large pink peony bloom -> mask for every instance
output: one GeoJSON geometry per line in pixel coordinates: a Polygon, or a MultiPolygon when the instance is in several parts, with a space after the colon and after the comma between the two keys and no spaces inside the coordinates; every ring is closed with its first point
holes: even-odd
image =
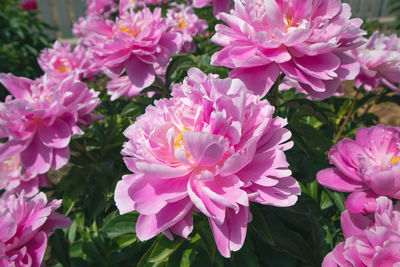
{"type": "Polygon", "coordinates": [[[141,213],[136,225],[137,236],[142,240],[147,240],[162,232],[171,237],[170,231],[186,238],[193,229],[193,210],[199,211],[207,216],[218,248],[223,256],[230,257],[230,252],[239,250],[245,240],[247,225],[250,218],[249,201],[263,204],[284,207],[294,205],[300,192],[299,184],[291,175],[284,152],[292,146],[292,142],[286,142],[292,134],[285,128],[286,120],[272,117],[274,109],[267,101],[262,101],[256,96],[247,92],[244,84],[239,79],[219,79],[217,75],[207,75],[192,67],[183,83],[174,86],[171,99],[163,99],[148,107],[145,114],[139,117],[123,134],[130,140],[124,144],[123,154],[126,165],[135,174],[125,175],[117,185],[115,193],[115,202],[121,214],[135,210],[141,213]]]}
{"type": "Polygon", "coordinates": [[[385,197],[379,197],[377,200],[377,206],[376,213],[371,217],[366,217],[360,214],[355,214],[348,211],[343,211],[341,221],[344,234],[346,240],[338,244],[333,251],[328,254],[325,258],[322,265],[323,267],[350,266],[355,266],[360,267],[364,266],[373,267],[392,267],[400,265],[400,206],[393,207],[392,201],[385,197]]]}
{"type": "Polygon", "coordinates": [[[387,127],[379,125],[369,128],[361,128],[357,130],[356,136],[355,140],[345,138],[332,147],[329,153],[329,160],[335,167],[325,169],[318,172],[317,177],[319,183],[331,189],[343,192],[352,192],[346,201],[347,208],[352,212],[367,213],[374,212],[376,207],[376,198],[379,196],[386,196],[391,198],[400,199],[400,129],[393,127],[387,127]]]}
{"type": "Polygon", "coordinates": [[[62,215],[54,212],[61,204],[61,200],[54,200],[47,204],[47,199],[45,193],[40,193],[31,199],[25,199],[23,193],[19,196],[12,195],[0,198],[0,266],[6,267],[19,266],[25,266],[40,267],[47,244],[48,237],[52,234],[52,230],[56,228],[65,228],[70,225],[70,221],[62,215]]]}
{"type": "Polygon", "coordinates": [[[206,21],[198,18],[194,11],[192,7],[184,5],[175,5],[167,11],[167,22],[170,26],[172,31],[181,33],[183,38],[183,44],[182,48],[181,53],[193,53],[196,49],[196,45],[193,39],[193,36],[204,33],[208,26],[206,21]]]}
{"type": "Polygon", "coordinates": [[[49,48],[42,51],[38,60],[39,64],[44,72],[53,74],[68,75],[74,71],[78,73],[83,78],[89,78],[100,72],[101,67],[96,64],[91,54],[85,47],[80,44],[77,45],[71,53],[71,47],[69,43],[62,44],[57,41],[53,44],[53,48],[49,48]]]}
{"type": "Polygon", "coordinates": [[[155,65],[164,66],[168,64],[172,54],[176,53],[180,50],[182,42],[181,34],[167,31],[167,25],[165,19],[161,17],[161,8],[156,8],[153,13],[146,8],[136,13],[130,12],[125,14],[119,18],[113,27],[112,38],[102,42],[98,42],[95,48],[95,58],[99,65],[103,65],[116,75],[121,74],[125,70],[129,77],[133,86],[140,90],[149,86],[155,81],[155,65]]]}
{"type": "Polygon", "coordinates": [[[49,184],[47,178],[46,174],[36,174],[29,172],[23,172],[21,164],[20,156],[18,155],[0,163],[0,190],[3,189],[7,192],[3,193],[8,195],[24,191],[25,197],[32,197],[39,192],[39,187],[47,186],[49,184]]]}
{"type": "Polygon", "coordinates": [[[360,63],[361,67],[360,74],[355,78],[355,83],[357,87],[364,85],[364,88],[369,91],[373,90],[378,87],[384,85],[400,93],[400,89],[398,83],[400,83],[400,40],[396,34],[388,36],[374,32],[372,36],[368,39],[366,43],[360,47],[353,49],[350,54],[360,63]]]}
{"type": "Polygon", "coordinates": [[[58,76],[54,77],[46,74],[41,78],[34,81],[24,78],[16,77],[10,74],[0,74],[0,81],[10,92],[14,98],[8,97],[4,103],[0,103],[0,138],[8,137],[8,141],[0,145],[0,162],[20,154],[22,167],[27,171],[34,173],[46,173],[50,168],[57,169],[63,166],[69,160],[69,143],[72,135],[84,133],[76,124],[89,125],[96,116],[90,113],[99,104],[98,93],[88,89],[86,84],[79,81],[76,75],[72,75],[60,80],[58,76]]]}
{"type": "Polygon", "coordinates": [[[306,0],[302,1],[294,0],[235,0],[235,9],[229,14],[221,13],[220,17],[228,26],[220,24],[216,26],[216,33],[211,40],[224,48],[212,56],[212,65],[229,67],[233,69],[229,75],[233,78],[239,78],[257,95],[265,95],[274,83],[281,71],[290,78],[298,82],[307,93],[313,97],[324,98],[331,96],[337,91],[342,80],[354,79],[359,71],[359,63],[343,52],[361,44],[357,39],[364,33],[359,27],[363,21],[359,19],[350,19],[351,13],[349,4],[341,4],[340,0],[306,0]]]}
{"type": "Polygon", "coordinates": [[[202,8],[209,5],[213,5],[213,11],[215,16],[218,17],[221,12],[228,12],[230,8],[232,1],[233,0],[193,0],[193,6],[196,8],[202,8]]]}

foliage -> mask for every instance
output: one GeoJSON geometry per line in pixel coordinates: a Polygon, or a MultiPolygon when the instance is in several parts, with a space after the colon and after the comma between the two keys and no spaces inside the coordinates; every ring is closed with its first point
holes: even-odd
{"type": "MultiPolygon", "coordinates": [[[[14,0],[4,0],[0,2],[0,72],[8,73],[12,73],[18,76],[33,78],[39,77],[42,73],[37,61],[37,57],[42,49],[50,46],[54,40],[47,34],[55,29],[40,20],[37,11],[31,10],[25,10],[21,8],[18,1],[14,0]]],[[[5,93],[4,88],[0,86],[0,97],[3,98],[5,93]]]]}

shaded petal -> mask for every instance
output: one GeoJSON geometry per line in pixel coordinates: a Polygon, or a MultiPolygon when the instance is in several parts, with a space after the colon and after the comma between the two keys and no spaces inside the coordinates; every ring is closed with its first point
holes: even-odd
{"type": "Polygon", "coordinates": [[[137,88],[145,88],[149,86],[153,83],[155,79],[155,75],[154,68],[152,64],[145,63],[135,56],[132,55],[129,59],[129,60],[125,62],[125,68],[128,75],[131,81],[133,86],[137,88]]]}

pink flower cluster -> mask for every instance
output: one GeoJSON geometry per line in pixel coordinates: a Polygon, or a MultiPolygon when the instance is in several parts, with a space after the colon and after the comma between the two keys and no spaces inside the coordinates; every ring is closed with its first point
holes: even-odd
{"type": "Polygon", "coordinates": [[[380,86],[384,85],[400,94],[399,82],[400,84],[400,41],[397,35],[395,34],[388,36],[374,32],[371,37],[367,40],[365,44],[355,49],[351,50],[350,54],[360,63],[361,67],[360,71],[355,80],[355,85],[358,87],[364,86],[366,90],[371,91],[380,86]]]}
{"type": "Polygon", "coordinates": [[[357,130],[356,136],[355,140],[345,138],[332,147],[329,153],[329,161],[334,167],[322,170],[317,175],[318,182],[323,185],[331,189],[343,192],[351,192],[346,201],[346,206],[350,212],[357,213],[373,213],[376,208],[376,198],[380,196],[384,196],[400,200],[400,128],[379,125],[368,128],[361,128],[357,130]]]}
{"type": "Polygon", "coordinates": [[[285,127],[287,121],[279,117],[273,118],[274,108],[266,101],[260,101],[259,97],[247,92],[245,85],[239,79],[221,79],[216,75],[207,75],[192,67],[183,83],[175,85],[172,92],[173,98],[160,100],[153,106],[147,107],[145,114],[137,118],[136,122],[125,130],[124,134],[130,140],[124,144],[123,154],[126,165],[135,174],[125,175],[122,181],[118,182],[115,193],[116,204],[121,214],[135,210],[141,213],[135,227],[138,239],[147,240],[162,232],[172,239],[171,232],[187,238],[193,228],[193,210],[198,211],[207,216],[218,248],[223,256],[230,257],[230,251],[239,251],[245,239],[247,224],[251,217],[249,207],[250,202],[283,207],[294,205],[300,192],[300,188],[296,180],[292,178],[284,152],[292,146],[293,142],[287,142],[292,135],[285,127]]]}
{"type": "Polygon", "coordinates": [[[194,12],[192,7],[183,5],[175,5],[171,8],[167,10],[167,22],[170,26],[172,32],[178,32],[182,34],[183,42],[181,53],[193,53],[196,49],[196,45],[193,40],[193,36],[204,33],[208,26],[206,21],[198,18],[194,12]]]}
{"type": "Polygon", "coordinates": [[[341,267],[354,266],[386,267],[399,266],[400,262],[400,205],[393,207],[392,201],[385,197],[379,197],[377,200],[377,207],[374,216],[367,217],[360,214],[355,214],[346,210],[342,214],[341,220],[345,241],[338,244],[333,251],[326,256],[322,265],[324,267],[334,267],[339,266],[341,267]]]}
{"type": "Polygon", "coordinates": [[[82,44],[78,44],[71,53],[71,47],[69,43],[62,44],[57,41],[53,44],[53,48],[43,49],[38,60],[39,64],[44,72],[49,73],[53,75],[62,75],[67,76],[71,74],[71,72],[77,72],[81,78],[90,78],[101,71],[101,67],[96,64],[91,54],[82,44]]]}
{"type": "Polygon", "coordinates": [[[349,4],[342,4],[340,0],[321,1],[317,0],[235,0],[235,7],[229,14],[221,12],[220,17],[227,25],[217,25],[215,34],[211,40],[224,48],[212,56],[212,64],[232,68],[230,77],[240,79],[256,94],[262,96],[267,93],[281,72],[293,80],[297,81],[300,85],[310,96],[318,98],[325,98],[333,95],[338,89],[341,81],[354,79],[359,71],[359,63],[344,52],[360,45],[359,37],[365,33],[359,28],[362,22],[360,19],[350,19],[351,13],[349,4]]]}
{"type": "Polygon", "coordinates": [[[103,66],[115,76],[119,76],[125,71],[129,78],[130,82],[128,91],[124,90],[119,90],[118,96],[112,96],[115,98],[125,95],[134,95],[139,91],[149,86],[155,81],[156,69],[164,67],[169,63],[172,54],[176,53],[181,49],[182,43],[182,36],[180,33],[168,31],[168,26],[165,18],[161,18],[161,8],[156,8],[153,13],[147,8],[137,12],[130,11],[121,16],[112,27],[111,31],[105,32],[108,38],[104,38],[102,42],[96,42],[94,49],[94,55],[98,64],[103,66]]]}
{"type": "Polygon", "coordinates": [[[23,192],[20,196],[11,195],[6,197],[2,196],[0,200],[0,266],[6,267],[17,266],[28,266],[37,267],[42,266],[41,264],[45,251],[48,237],[51,235],[53,229],[58,228],[64,228],[69,226],[70,222],[67,218],[62,215],[54,212],[60,205],[62,201],[55,200],[48,203],[45,193],[40,193],[31,199],[24,198],[23,192]]]}
{"type": "Polygon", "coordinates": [[[79,81],[76,74],[63,78],[46,74],[42,77],[34,81],[29,79],[16,77],[10,74],[0,74],[0,81],[9,91],[13,95],[8,97],[4,103],[0,103],[0,137],[9,139],[4,143],[0,144],[0,163],[20,155],[22,168],[28,172],[41,174],[47,172],[50,168],[57,169],[63,166],[69,160],[69,143],[72,135],[83,133],[78,124],[89,125],[95,117],[91,112],[99,104],[98,93],[88,89],[86,84],[79,81]]]}

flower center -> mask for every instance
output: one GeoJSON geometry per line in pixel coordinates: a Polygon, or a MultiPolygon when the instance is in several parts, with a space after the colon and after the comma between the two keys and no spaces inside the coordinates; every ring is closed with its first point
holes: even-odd
{"type": "Polygon", "coordinates": [[[120,26],[120,31],[125,32],[131,35],[131,36],[136,37],[140,32],[140,30],[138,31],[133,32],[132,30],[126,27],[122,26],[120,26]]]}
{"type": "Polygon", "coordinates": [[[183,19],[181,19],[178,24],[178,26],[177,26],[179,30],[182,30],[186,28],[186,21],[183,19]]]}
{"type": "Polygon", "coordinates": [[[14,164],[15,165],[14,163],[15,159],[16,158],[12,157],[10,159],[4,162],[5,163],[4,166],[5,169],[13,169],[15,168],[14,164]]]}
{"type": "Polygon", "coordinates": [[[66,66],[62,63],[61,64],[58,68],[58,70],[60,73],[64,73],[68,72],[68,70],[66,66]]]}
{"type": "Polygon", "coordinates": [[[182,127],[181,131],[177,136],[174,141],[174,145],[175,149],[180,148],[182,148],[184,145],[183,132],[189,130],[190,130],[190,129],[186,127],[182,127]]]}
{"type": "Polygon", "coordinates": [[[390,162],[392,164],[394,164],[400,161],[400,156],[397,157],[397,158],[393,156],[390,162]]]}
{"type": "Polygon", "coordinates": [[[285,19],[284,17],[284,22],[286,25],[286,30],[288,30],[292,25],[291,26],[292,19],[290,15],[288,14],[287,14],[285,19]]]}

